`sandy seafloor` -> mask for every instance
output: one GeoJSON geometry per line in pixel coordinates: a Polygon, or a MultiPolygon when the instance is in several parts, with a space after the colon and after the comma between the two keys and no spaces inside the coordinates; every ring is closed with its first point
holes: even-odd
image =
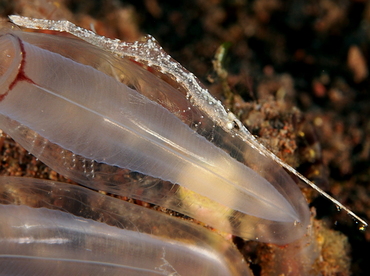
{"type": "MultiPolygon", "coordinates": [[[[97,33],[130,41],[136,40],[146,33],[153,35],[169,54],[200,78],[215,96],[223,100],[242,120],[254,135],[279,156],[355,212],[368,221],[370,217],[370,93],[368,73],[370,47],[370,2],[364,1],[327,0],[307,1],[300,0],[284,1],[275,0],[235,1],[204,0],[192,1],[129,1],[109,0],[93,1],[89,0],[53,1],[0,0],[0,13],[2,17],[15,13],[29,16],[61,19],[65,18],[87,28],[93,24],[97,33]],[[217,48],[225,42],[230,43],[224,65],[228,75],[223,82],[213,70],[212,63],[217,48]]],[[[330,228],[344,234],[350,246],[348,255],[351,259],[349,269],[336,270],[332,268],[322,275],[370,275],[370,231],[358,231],[358,226],[343,212],[338,212],[333,204],[306,188],[305,193],[312,201],[311,206],[316,209],[318,219],[330,228]]],[[[2,175],[20,175],[64,180],[5,137],[1,141],[2,175]]],[[[234,239],[253,266],[256,276],[261,272],[260,258],[246,251],[257,246],[234,239]]],[[[333,259],[345,257],[335,257],[347,252],[331,252],[333,259]]],[[[332,251],[343,249],[332,247],[332,251]]],[[[265,254],[263,250],[258,254],[265,254]]]]}

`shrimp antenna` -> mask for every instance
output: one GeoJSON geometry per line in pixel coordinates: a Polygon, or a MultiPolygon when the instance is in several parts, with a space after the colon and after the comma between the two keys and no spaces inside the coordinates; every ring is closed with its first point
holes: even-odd
{"type": "Polygon", "coordinates": [[[341,210],[341,209],[345,211],[351,216],[355,219],[356,223],[361,223],[359,230],[365,230],[368,224],[365,220],[361,218],[352,211],[337,200],[331,196],[295,169],[283,161],[259,142],[244,126],[240,130],[243,134],[243,138],[251,139],[247,141],[252,147],[252,145],[263,155],[272,159],[284,168],[301,179],[302,181],[315,190],[320,194],[326,198],[331,201],[341,210]]]}

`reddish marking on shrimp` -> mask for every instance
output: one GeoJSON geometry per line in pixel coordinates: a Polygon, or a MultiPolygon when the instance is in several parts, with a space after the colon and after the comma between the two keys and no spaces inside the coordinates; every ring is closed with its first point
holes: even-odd
{"type": "Polygon", "coordinates": [[[8,91],[12,90],[15,85],[20,81],[26,81],[32,84],[36,84],[34,81],[27,76],[24,70],[26,61],[25,59],[26,57],[26,51],[25,51],[23,42],[17,37],[16,37],[19,43],[21,51],[22,57],[22,61],[21,59],[19,70],[18,68],[18,73],[14,80],[13,81],[9,86],[9,90],[8,91]]]}
{"type": "Polygon", "coordinates": [[[25,69],[26,59],[25,61],[26,55],[26,51],[25,51],[23,42],[17,37],[16,37],[19,43],[22,57],[19,68],[18,69],[18,74],[9,86],[8,91],[0,96],[0,102],[3,100],[14,87],[17,83],[21,81],[25,81],[30,83],[32,84],[36,84],[32,79],[27,76],[24,70],[25,69]]]}
{"type": "Polygon", "coordinates": [[[0,96],[0,102],[8,95],[9,89],[7,92],[1,95],[0,96]]]}

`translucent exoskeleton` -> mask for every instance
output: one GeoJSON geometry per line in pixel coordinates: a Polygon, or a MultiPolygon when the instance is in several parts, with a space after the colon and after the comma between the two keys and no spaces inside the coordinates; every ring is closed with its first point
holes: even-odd
{"type": "Polygon", "coordinates": [[[309,214],[306,201],[293,181],[277,163],[300,176],[306,183],[310,182],[263,147],[255,139],[232,113],[228,113],[203,87],[196,78],[162,50],[150,36],[145,42],[126,43],[98,36],[90,31],[78,27],[66,21],[51,21],[12,16],[12,21],[19,25],[49,30],[66,31],[87,41],[51,35],[4,31],[0,38],[1,56],[0,127],[33,154],[58,172],[84,185],[95,189],[136,198],[167,207],[195,218],[223,231],[246,238],[281,244],[291,242],[304,234],[309,221],[309,214]],[[127,181],[128,170],[141,173],[142,177],[135,182],[127,181]],[[165,82],[161,78],[168,77],[172,80],[165,82]],[[153,178],[170,182],[156,182],[153,178]]]}
{"type": "Polygon", "coordinates": [[[0,38],[2,73],[0,112],[0,127],[31,153],[55,170],[79,183],[95,189],[135,198],[166,207],[195,218],[216,228],[245,238],[278,243],[286,243],[297,238],[305,233],[309,218],[309,213],[306,201],[294,182],[280,166],[254,149],[237,136],[233,137],[215,124],[214,119],[195,106],[178,90],[130,60],[120,59],[108,52],[80,40],[51,35],[20,32],[4,33],[0,38]],[[121,179],[127,169],[176,184],[164,188],[159,185],[145,186],[142,182],[126,184],[121,179]]]}
{"type": "Polygon", "coordinates": [[[235,247],[217,234],[197,225],[171,217],[166,214],[128,203],[78,186],[38,179],[15,177],[0,177],[0,275],[177,275],[252,275],[242,257],[235,247]]]}

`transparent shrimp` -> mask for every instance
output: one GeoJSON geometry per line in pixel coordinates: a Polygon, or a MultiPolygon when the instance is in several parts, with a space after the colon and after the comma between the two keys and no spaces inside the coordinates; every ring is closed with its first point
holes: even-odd
{"type": "Polygon", "coordinates": [[[202,221],[222,231],[235,234],[244,238],[283,244],[298,238],[305,233],[309,220],[309,213],[306,201],[295,183],[280,166],[260,154],[242,140],[216,128],[211,118],[187,102],[178,90],[131,61],[119,59],[110,53],[80,40],[37,33],[10,32],[0,36],[0,43],[2,67],[0,113],[0,127],[30,152],[53,169],[83,185],[99,190],[135,198],[166,207],[202,221]],[[122,181],[128,170],[176,184],[164,186],[154,185],[150,187],[139,182],[129,183],[122,181]],[[208,141],[211,133],[214,141],[208,141]],[[151,100],[162,94],[162,98],[151,100]]]}
{"type": "Polygon", "coordinates": [[[344,210],[358,222],[360,223],[360,229],[363,230],[369,225],[362,219],[337,200],[328,194],[315,184],[279,158],[262,145],[232,113],[225,110],[220,101],[216,100],[202,85],[194,75],[186,70],[183,66],[174,60],[158,45],[153,37],[147,36],[146,42],[137,42],[131,43],[123,42],[117,39],[111,39],[98,35],[91,31],[79,27],[68,21],[61,20],[57,21],[31,18],[13,15],[9,17],[13,23],[23,27],[37,29],[61,31],[67,32],[88,42],[101,48],[111,52],[121,57],[130,57],[140,62],[156,68],[163,73],[171,77],[184,87],[187,92],[187,96],[192,104],[196,106],[211,118],[219,126],[232,135],[238,136],[252,147],[259,151],[261,154],[270,158],[295,175],[322,195],[334,203],[340,209],[344,210]]]}
{"type": "Polygon", "coordinates": [[[113,198],[79,186],[51,181],[20,177],[0,177],[0,245],[0,275],[65,275],[69,273],[75,275],[233,275],[252,275],[241,255],[233,245],[215,233],[195,224],[169,216],[165,214],[113,198]]]}

